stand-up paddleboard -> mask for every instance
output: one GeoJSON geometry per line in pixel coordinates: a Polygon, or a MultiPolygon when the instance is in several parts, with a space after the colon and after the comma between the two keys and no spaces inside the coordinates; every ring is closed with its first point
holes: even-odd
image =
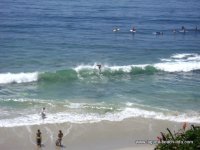
{"type": "Polygon", "coordinates": [[[130,32],[135,33],[136,33],[136,30],[132,30],[131,28],[130,32]]]}

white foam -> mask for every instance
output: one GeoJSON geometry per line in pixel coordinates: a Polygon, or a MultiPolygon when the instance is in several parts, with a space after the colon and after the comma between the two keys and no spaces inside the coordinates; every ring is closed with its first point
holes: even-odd
{"type": "Polygon", "coordinates": [[[187,72],[195,70],[199,70],[200,68],[200,62],[167,62],[163,63],[159,63],[152,65],[156,68],[160,70],[162,70],[168,72],[187,72]]]}
{"type": "Polygon", "coordinates": [[[191,114],[182,113],[174,115],[170,111],[167,113],[151,111],[146,110],[137,108],[125,108],[121,111],[115,112],[109,112],[104,114],[92,113],[85,113],[65,112],[60,112],[52,114],[51,113],[47,114],[47,118],[43,120],[42,120],[40,115],[36,114],[32,114],[25,116],[18,117],[11,119],[4,119],[0,120],[0,127],[7,127],[20,126],[29,125],[44,124],[49,123],[47,124],[58,123],[63,123],[67,122],[76,123],[90,123],[99,122],[104,120],[111,121],[121,121],[127,118],[138,117],[147,118],[151,118],[161,120],[166,120],[179,122],[200,123],[200,115],[195,113],[191,114]]]}
{"type": "Polygon", "coordinates": [[[195,53],[183,53],[181,54],[175,54],[171,56],[171,58],[178,59],[180,59],[185,58],[190,56],[191,57],[199,55],[195,53]]]}
{"type": "Polygon", "coordinates": [[[86,65],[82,64],[77,66],[77,67],[74,68],[75,71],[78,72],[85,69],[91,70],[92,68],[92,70],[97,69],[98,69],[97,64],[97,63],[92,64],[94,65],[86,65]]]}
{"type": "Polygon", "coordinates": [[[83,104],[79,103],[71,103],[68,105],[64,105],[69,108],[74,109],[82,108],[83,104]]]}
{"type": "MultiPolygon", "coordinates": [[[[113,71],[120,71],[127,72],[127,73],[131,72],[132,68],[136,67],[144,69],[145,67],[149,65],[150,64],[143,64],[139,65],[141,64],[135,65],[131,65],[117,66],[113,65],[115,66],[111,66],[106,64],[102,64],[102,68],[101,69],[102,71],[109,70],[112,72],[113,71]]],[[[78,72],[85,69],[89,70],[93,70],[98,69],[97,64],[99,63],[95,63],[92,65],[83,65],[83,64],[78,66],[73,69],[77,72],[78,72]]]]}
{"type": "MultiPolygon", "coordinates": [[[[152,66],[159,70],[161,70],[167,72],[187,72],[195,70],[199,70],[200,68],[200,61],[197,61],[196,60],[198,59],[200,60],[200,58],[192,58],[191,57],[187,59],[187,61],[178,60],[174,60],[166,59],[165,62],[158,63],[154,64],[142,64],[136,65],[118,66],[113,66],[103,65],[102,67],[102,71],[109,70],[112,72],[117,71],[122,71],[126,73],[130,73],[131,72],[133,68],[138,68],[136,67],[143,69],[148,66],[152,66]],[[193,61],[190,61],[188,60],[192,60],[193,61]]],[[[83,69],[96,69],[95,65],[91,66],[87,65],[86,66],[82,65],[84,66],[79,66],[76,68],[75,69],[77,72],[83,69]]]]}
{"type": "Polygon", "coordinates": [[[21,72],[23,73],[6,73],[0,74],[0,84],[16,83],[20,83],[33,82],[38,80],[38,72],[29,73],[25,73],[21,72]]]}
{"type": "Polygon", "coordinates": [[[134,65],[120,66],[112,66],[108,67],[110,66],[106,67],[110,69],[113,71],[120,71],[127,72],[127,73],[131,72],[132,68],[136,68],[136,67],[144,69],[145,67],[149,65],[150,64],[140,64],[142,65],[138,64],[140,65],[134,65]]]}

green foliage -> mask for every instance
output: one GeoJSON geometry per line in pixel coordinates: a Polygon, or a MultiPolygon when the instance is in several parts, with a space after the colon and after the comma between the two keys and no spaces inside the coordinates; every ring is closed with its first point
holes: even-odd
{"type": "Polygon", "coordinates": [[[190,129],[186,131],[184,129],[186,128],[184,128],[173,134],[172,133],[167,127],[167,129],[168,133],[165,134],[161,132],[162,137],[159,143],[156,147],[155,150],[200,150],[200,127],[198,126],[195,127],[193,124],[190,129]]]}

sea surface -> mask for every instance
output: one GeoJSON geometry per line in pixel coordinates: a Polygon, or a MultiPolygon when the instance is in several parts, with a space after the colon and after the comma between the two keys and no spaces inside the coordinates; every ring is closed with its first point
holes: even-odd
{"type": "Polygon", "coordinates": [[[126,118],[137,117],[150,118],[180,122],[200,123],[200,0],[170,0],[166,1],[160,0],[86,0],[6,0],[0,0],[0,127],[7,127],[48,123],[76,122],[74,123],[98,122],[103,120],[120,121],[126,118]],[[40,114],[42,107],[46,107],[46,118],[42,119],[40,114]],[[129,32],[133,25],[136,29],[136,33],[129,32]],[[181,26],[185,26],[186,31],[182,33],[181,26]],[[112,30],[116,28],[120,28],[116,33],[112,30]],[[101,64],[101,70],[96,66],[101,64]]]}

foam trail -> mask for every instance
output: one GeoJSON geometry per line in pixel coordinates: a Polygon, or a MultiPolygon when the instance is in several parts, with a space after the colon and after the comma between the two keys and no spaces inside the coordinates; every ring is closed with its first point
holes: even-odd
{"type": "Polygon", "coordinates": [[[0,74],[0,84],[15,83],[20,83],[33,82],[38,80],[38,72],[35,72],[31,73],[15,73],[17,74],[13,73],[6,73],[0,74]]]}
{"type": "Polygon", "coordinates": [[[37,145],[35,144],[37,143],[33,142],[32,137],[32,132],[29,126],[26,126],[27,131],[28,129],[29,134],[29,138],[30,142],[34,145],[37,145]]]}
{"type": "MultiPolygon", "coordinates": [[[[53,140],[53,134],[51,130],[47,127],[45,127],[45,129],[49,135],[50,132],[50,137],[52,143],[53,140]]],[[[43,143],[45,144],[48,140],[50,138],[47,138],[43,143]]],[[[49,136],[48,135],[48,137],[49,137],[49,136]]]]}
{"type": "Polygon", "coordinates": [[[195,53],[183,53],[181,54],[175,54],[170,57],[176,59],[181,59],[189,57],[196,57],[199,55],[195,53]]]}
{"type": "Polygon", "coordinates": [[[67,130],[66,134],[64,134],[64,137],[68,135],[70,132],[72,128],[72,123],[69,128],[67,130]]]}

